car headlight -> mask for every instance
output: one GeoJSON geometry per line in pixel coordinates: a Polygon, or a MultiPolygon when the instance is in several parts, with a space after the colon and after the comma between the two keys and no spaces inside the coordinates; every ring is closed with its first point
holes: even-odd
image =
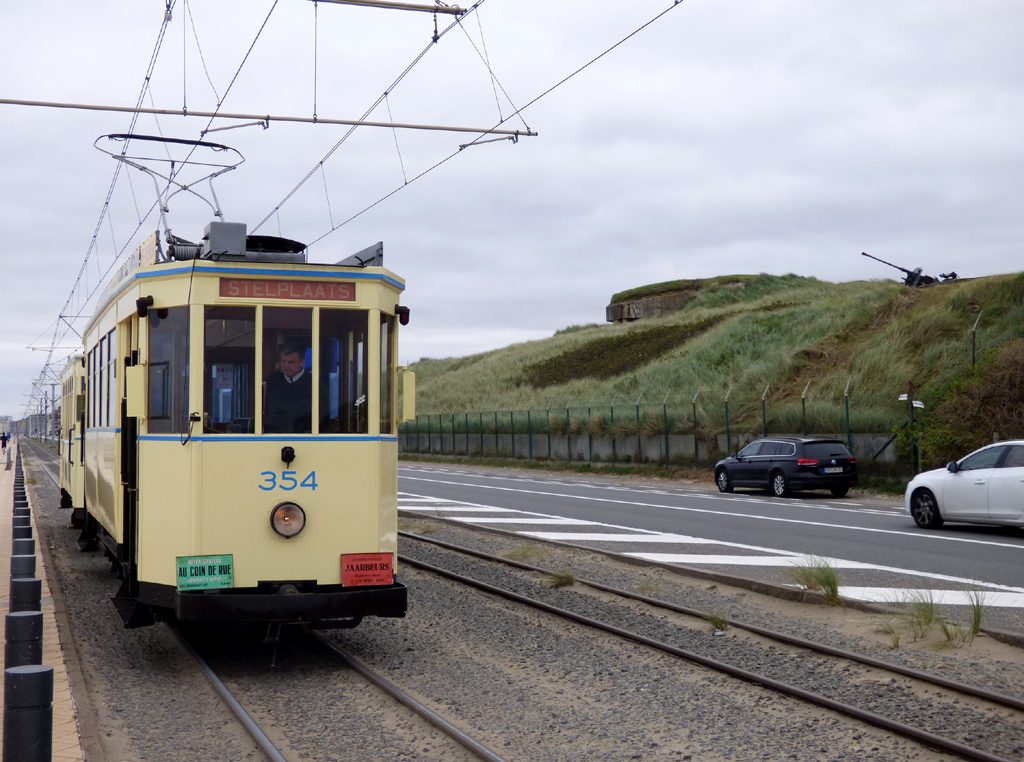
{"type": "Polygon", "coordinates": [[[270,523],[273,530],[278,534],[286,539],[294,537],[302,531],[305,525],[306,518],[303,509],[294,502],[284,502],[277,505],[271,512],[270,523]]]}

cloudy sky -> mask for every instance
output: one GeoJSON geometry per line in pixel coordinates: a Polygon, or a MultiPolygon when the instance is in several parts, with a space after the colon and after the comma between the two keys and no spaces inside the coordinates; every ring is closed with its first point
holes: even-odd
{"type": "MultiPolygon", "coordinates": [[[[611,293],[651,282],[734,273],[792,273],[833,281],[895,277],[900,273],[858,255],[862,250],[904,266],[975,276],[1023,270],[1024,196],[1024,5],[1018,0],[834,0],[636,0],[626,3],[562,0],[541,6],[507,0],[486,0],[431,46],[433,15],[287,0],[175,0],[160,45],[164,0],[0,4],[0,98],[129,107],[137,105],[150,62],[156,56],[143,107],[248,113],[357,120],[387,91],[369,120],[406,123],[535,130],[539,136],[457,148],[473,135],[360,127],[345,140],[346,126],[275,123],[212,133],[206,138],[238,149],[246,161],[214,186],[226,219],[313,244],[310,260],[329,263],[383,239],[386,265],[406,279],[412,322],[401,338],[401,361],[458,356],[543,337],[572,324],[601,323],[611,293]],[[663,17],[539,100],[547,90],[666,10],[663,17]],[[427,47],[426,53],[400,82],[392,84],[427,47]]],[[[60,315],[79,330],[96,302],[89,297],[125,252],[156,229],[153,182],[136,171],[115,174],[115,161],[92,146],[99,136],[129,131],[131,114],[0,105],[0,350],[0,414],[20,416],[56,337],[52,363],[58,367],[77,339],[60,315]]],[[[212,214],[204,203],[181,193],[170,202],[169,224],[176,234],[196,241],[212,214]]],[[[141,116],[134,132],[197,140],[209,119],[141,116]]],[[[438,15],[440,33],[454,20],[438,15]]]]}

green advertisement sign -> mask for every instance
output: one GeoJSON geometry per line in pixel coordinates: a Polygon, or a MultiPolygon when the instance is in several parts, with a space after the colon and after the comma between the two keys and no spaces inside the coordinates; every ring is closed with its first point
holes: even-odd
{"type": "Polygon", "coordinates": [[[184,591],[223,588],[233,588],[233,557],[230,553],[226,555],[177,557],[177,590],[184,591]]]}

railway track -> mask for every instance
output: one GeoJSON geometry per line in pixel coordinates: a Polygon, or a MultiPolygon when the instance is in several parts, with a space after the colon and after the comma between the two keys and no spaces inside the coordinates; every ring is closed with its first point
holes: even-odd
{"type": "MultiPolygon", "coordinates": [[[[508,762],[506,760],[419,700],[410,693],[337,645],[315,632],[306,633],[303,642],[290,644],[293,651],[296,647],[318,652],[327,656],[332,663],[338,663],[387,695],[470,752],[473,758],[489,762],[508,762]]],[[[228,687],[215,670],[178,628],[167,625],[175,637],[206,677],[221,700],[242,725],[261,751],[270,762],[290,762],[298,757],[289,757],[275,744],[253,716],[246,710],[241,701],[228,687]]],[[[261,714],[272,717],[275,713],[275,707],[264,707],[261,714]]],[[[247,657],[263,663],[261,656],[250,653],[247,657]]],[[[331,744],[325,738],[325,745],[331,744]]],[[[279,695],[276,700],[283,701],[279,695]]]]}
{"type": "Polygon", "coordinates": [[[399,562],[479,590],[511,600],[648,647],[729,676],[872,725],[924,745],[964,759],[998,762],[1019,758],[1024,746],[1024,702],[1015,696],[950,679],[743,622],[730,621],[728,626],[751,633],[773,644],[769,649],[756,645],[768,669],[752,669],[737,665],[751,662],[749,654],[739,659],[722,658],[718,647],[686,649],[672,644],[676,633],[659,622],[666,612],[684,615],[702,623],[712,618],[711,614],[591,580],[575,579],[576,583],[650,610],[644,616],[633,616],[618,604],[603,605],[605,616],[593,616],[592,595],[575,595],[577,602],[588,598],[587,615],[581,614],[567,592],[558,596],[565,602],[558,605],[522,593],[523,578],[493,573],[495,566],[532,575],[534,592],[541,591],[538,578],[552,578],[559,572],[412,533],[400,532],[401,537],[437,548],[431,563],[410,556],[407,544],[399,562]],[[847,689],[838,699],[817,691],[813,674],[793,674],[794,679],[782,680],[771,673],[786,672],[788,663],[808,661],[808,654],[826,659],[830,664],[816,664],[814,671],[826,669],[833,673],[855,668],[872,670],[871,686],[903,679],[918,694],[931,691],[932,713],[891,706],[879,712],[877,697],[847,689]],[[978,713],[979,728],[998,713],[1004,730],[1017,729],[1015,740],[984,744],[951,737],[941,720],[936,721],[933,709],[963,712],[967,703],[978,713]],[[447,567],[454,556],[490,565],[485,574],[481,563],[467,571],[463,560],[458,573],[447,567]],[[506,579],[495,584],[495,575],[506,579]]]}
{"type": "MultiPolygon", "coordinates": [[[[287,646],[293,653],[296,647],[319,655],[320,661],[326,656],[332,670],[336,672],[338,664],[389,696],[395,705],[394,712],[401,705],[465,749],[471,758],[491,762],[506,762],[505,758],[496,753],[419,700],[409,692],[339,646],[315,632],[310,632],[299,643],[289,642],[287,646]]],[[[165,623],[165,627],[183,651],[211,685],[217,698],[236,720],[268,762],[292,762],[298,757],[290,750],[280,748],[236,694],[220,676],[217,669],[200,653],[202,646],[193,642],[194,638],[172,623],[165,623]]],[[[55,462],[55,456],[49,449],[31,442],[25,449],[34,459],[33,467],[38,468],[54,485],[59,487],[59,481],[47,464],[55,462]]],[[[260,670],[267,671],[265,653],[249,648],[245,657],[259,665],[260,670]]],[[[274,707],[265,707],[256,713],[265,717],[274,717],[274,707]]],[[[257,699],[255,708],[261,703],[257,699]]]]}

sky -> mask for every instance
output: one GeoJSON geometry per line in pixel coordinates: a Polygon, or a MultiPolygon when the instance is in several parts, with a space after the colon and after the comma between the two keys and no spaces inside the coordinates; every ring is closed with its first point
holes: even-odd
{"type": "MultiPolygon", "coordinates": [[[[503,0],[485,0],[446,33],[455,18],[434,14],[296,0],[174,0],[165,26],[165,0],[0,3],[0,99],[128,107],[205,111],[344,120],[367,119],[381,122],[536,131],[538,136],[469,145],[475,134],[381,128],[330,125],[273,121],[268,128],[218,118],[206,138],[237,150],[245,162],[214,182],[224,220],[247,223],[249,231],[310,242],[310,262],[333,262],[383,240],[386,266],[406,280],[411,321],[400,337],[400,361],[461,356],[542,338],[571,325],[602,323],[612,293],[655,282],[741,273],[797,274],[835,282],[902,277],[900,272],[860,256],[862,250],[901,266],[970,277],[1024,270],[1024,139],[1024,5],[1017,0],[833,0],[636,0],[626,3],[562,0],[541,6],[503,0]]],[[[93,145],[102,136],[130,131],[132,114],[0,104],[0,416],[34,412],[33,384],[47,363],[59,373],[113,268],[158,226],[153,180],[118,164],[93,145]]],[[[176,235],[197,241],[213,215],[208,203],[182,192],[169,201],[168,224],[176,235]]],[[[142,115],[134,133],[199,140],[208,118],[142,115]]]]}

